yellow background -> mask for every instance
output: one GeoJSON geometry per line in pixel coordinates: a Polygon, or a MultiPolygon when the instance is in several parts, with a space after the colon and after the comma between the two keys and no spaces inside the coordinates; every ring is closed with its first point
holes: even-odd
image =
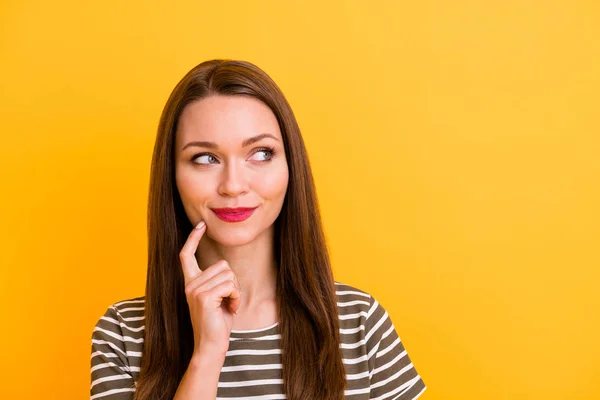
{"type": "Polygon", "coordinates": [[[506,1],[430,0],[426,1],[325,1],[293,2],[3,1],[0,6],[0,85],[2,213],[1,299],[1,399],[79,399],[89,397],[89,357],[93,325],[112,302],[144,294],[146,260],[146,210],[150,160],[160,113],[173,86],[197,63],[211,58],[237,58],[252,61],[269,73],[281,87],[297,115],[311,158],[336,278],[370,292],[388,309],[412,360],[428,386],[423,399],[600,399],[599,289],[600,243],[600,7],[596,1],[506,1]]]}

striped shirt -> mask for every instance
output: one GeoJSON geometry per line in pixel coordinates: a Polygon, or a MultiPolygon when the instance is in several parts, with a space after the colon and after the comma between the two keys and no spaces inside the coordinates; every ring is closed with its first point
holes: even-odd
{"type": "MultiPolygon", "coordinates": [[[[370,294],[349,285],[335,282],[340,328],[342,359],[346,372],[347,384],[345,390],[345,399],[352,400],[413,400],[419,397],[427,388],[413,365],[386,310],[370,294]]],[[[91,399],[116,400],[131,400],[140,371],[144,333],[144,296],[114,303],[99,320],[92,333],[91,357],[91,399]]],[[[285,399],[283,391],[280,338],[277,323],[264,328],[255,330],[231,330],[230,343],[218,382],[217,400],[246,399],[252,400],[285,399]]]]}

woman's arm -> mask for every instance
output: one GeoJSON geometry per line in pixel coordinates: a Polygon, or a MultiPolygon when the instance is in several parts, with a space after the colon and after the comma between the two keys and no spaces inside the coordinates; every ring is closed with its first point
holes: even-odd
{"type": "Polygon", "coordinates": [[[241,288],[238,281],[226,260],[220,260],[203,271],[199,268],[195,254],[200,240],[206,230],[206,223],[202,220],[190,234],[180,253],[180,259],[184,278],[186,299],[190,310],[190,314],[194,337],[194,349],[191,360],[175,395],[174,400],[215,400],[216,398],[220,374],[230,342],[230,335],[234,313],[239,309],[241,288]],[[227,307],[223,307],[222,301],[226,298],[230,298],[227,307]]]}
{"type": "Polygon", "coordinates": [[[414,400],[421,396],[426,389],[426,385],[412,363],[389,315],[382,305],[371,296],[370,301],[371,305],[366,323],[367,348],[370,378],[370,398],[387,398],[401,400],[414,400]]]}
{"type": "Polygon", "coordinates": [[[205,349],[194,353],[186,371],[180,383],[173,400],[215,400],[217,395],[217,391],[220,374],[225,358],[225,354],[215,351],[205,349]]]}
{"type": "Polygon", "coordinates": [[[120,324],[122,321],[117,310],[114,306],[110,306],[105,313],[97,322],[92,333],[91,354],[91,375],[90,398],[92,400],[99,398],[103,400],[131,400],[134,394],[135,386],[129,363],[128,350],[124,340],[140,340],[129,337],[130,332],[124,332],[120,324]]]}

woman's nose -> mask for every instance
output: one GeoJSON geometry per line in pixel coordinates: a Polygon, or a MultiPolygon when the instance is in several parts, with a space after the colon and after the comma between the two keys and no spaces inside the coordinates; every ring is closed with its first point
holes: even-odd
{"type": "Polygon", "coordinates": [[[243,167],[236,163],[229,163],[224,167],[221,177],[221,181],[219,187],[220,194],[231,196],[235,196],[247,192],[248,188],[248,183],[245,176],[245,172],[243,167]]]}

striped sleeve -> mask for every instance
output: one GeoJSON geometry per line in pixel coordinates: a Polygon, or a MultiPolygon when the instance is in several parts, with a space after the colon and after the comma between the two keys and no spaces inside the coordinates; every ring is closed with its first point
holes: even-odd
{"type": "Polygon", "coordinates": [[[370,382],[370,399],[383,400],[415,400],[425,391],[426,386],[413,365],[397,333],[394,325],[386,310],[371,295],[370,306],[367,316],[365,328],[366,332],[367,354],[370,382]]]}
{"type": "Polygon", "coordinates": [[[135,385],[130,369],[125,344],[125,338],[121,329],[121,318],[116,308],[112,305],[97,322],[92,333],[91,356],[91,375],[90,400],[100,399],[105,400],[133,400],[135,385]]]}

